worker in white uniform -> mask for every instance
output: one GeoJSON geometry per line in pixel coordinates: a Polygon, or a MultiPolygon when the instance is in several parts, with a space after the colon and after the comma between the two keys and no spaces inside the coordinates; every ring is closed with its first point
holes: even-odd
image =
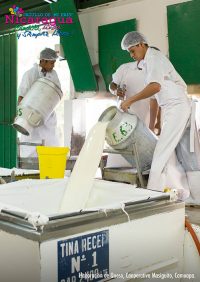
{"type": "MultiPolygon", "coordinates": [[[[127,99],[141,91],[145,85],[144,81],[145,77],[145,73],[143,69],[138,68],[138,62],[129,62],[120,66],[112,76],[112,81],[109,86],[109,88],[111,93],[120,97],[123,99],[127,99]]],[[[159,108],[157,102],[156,98],[149,98],[142,101],[138,101],[138,103],[130,105],[129,113],[137,115],[146,125],[148,127],[154,132],[156,122],[158,126],[161,121],[156,121],[159,108]]]]}
{"type": "MultiPolygon", "coordinates": [[[[120,97],[120,99],[127,99],[136,94],[143,89],[145,85],[144,82],[145,74],[143,69],[138,68],[138,62],[130,62],[121,65],[112,76],[112,81],[109,86],[109,89],[112,94],[120,97]]],[[[156,117],[158,112],[158,105],[156,99],[151,99],[149,98],[139,102],[130,106],[129,113],[137,115],[146,125],[148,127],[154,132],[155,126],[156,123],[160,126],[160,121],[156,122],[156,117]]],[[[121,155],[113,154],[108,154],[107,167],[132,167],[121,155]]],[[[158,130],[160,133],[160,128],[158,130]]]]}
{"type": "MultiPolygon", "coordinates": [[[[31,87],[34,82],[38,79],[44,77],[50,80],[54,83],[60,88],[61,88],[60,82],[56,72],[53,68],[57,58],[58,58],[57,54],[52,48],[46,48],[40,52],[40,60],[39,64],[35,63],[32,68],[25,72],[22,78],[18,91],[18,105],[31,87]]],[[[43,139],[45,146],[61,146],[59,139],[57,125],[57,119],[55,111],[53,111],[49,118],[48,118],[44,124],[40,126],[33,129],[32,133],[28,136],[22,135],[19,142],[38,143],[42,143],[43,139]]],[[[32,146],[20,145],[20,157],[37,157],[36,148],[32,146]]]]}
{"type": "MultiPolygon", "coordinates": [[[[157,143],[154,154],[149,178],[148,185],[149,189],[162,191],[168,183],[168,178],[164,176],[168,173],[164,170],[168,165],[177,145],[179,142],[185,130],[191,114],[191,104],[187,96],[186,87],[185,83],[166,56],[159,51],[149,48],[146,38],[139,32],[134,31],[128,33],[123,37],[121,45],[123,50],[127,50],[132,58],[134,58],[145,71],[145,87],[135,95],[122,102],[121,106],[122,110],[127,111],[133,103],[153,96],[154,94],[161,109],[163,118],[161,134],[157,143]]],[[[185,190],[184,185],[179,191],[179,198],[184,199],[189,196],[189,190],[185,190]]],[[[178,188],[174,182],[174,187],[170,188],[178,188]]]]}

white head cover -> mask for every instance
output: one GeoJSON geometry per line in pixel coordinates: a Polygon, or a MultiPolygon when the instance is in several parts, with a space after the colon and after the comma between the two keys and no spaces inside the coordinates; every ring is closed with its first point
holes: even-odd
{"type": "Polygon", "coordinates": [[[53,61],[57,59],[58,57],[57,52],[50,48],[46,48],[40,52],[40,60],[44,59],[45,60],[49,60],[53,61]]]}
{"type": "Polygon", "coordinates": [[[133,32],[126,33],[121,42],[121,47],[123,50],[127,50],[127,52],[129,48],[137,45],[140,43],[143,43],[148,44],[146,39],[144,35],[136,31],[131,31],[133,32]]]}

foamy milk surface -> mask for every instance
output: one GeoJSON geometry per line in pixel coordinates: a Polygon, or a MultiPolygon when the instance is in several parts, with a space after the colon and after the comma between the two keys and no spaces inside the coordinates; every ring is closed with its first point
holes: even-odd
{"type": "Polygon", "coordinates": [[[77,160],[71,175],[63,197],[59,211],[65,213],[80,210],[85,208],[92,188],[94,179],[101,157],[103,150],[105,138],[106,129],[108,122],[97,122],[90,131],[77,160]]]}

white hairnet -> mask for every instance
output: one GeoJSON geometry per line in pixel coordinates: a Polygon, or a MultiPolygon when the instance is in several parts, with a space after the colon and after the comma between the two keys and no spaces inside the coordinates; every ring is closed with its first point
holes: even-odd
{"type": "Polygon", "coordinates": [[[121,42],[121,47],[123,50],[127,50],[131,47],[135,46],[140,43],[143,43],[148,44],[146,39],[144,35],[136,31],[131,31],[133,32],[128,32],[123,38],[121,42]]]}
{"type": "Polygon", "coordinates": [[[44,59],[45,60],[56,60],[58,57],[57,52],[50,48],[46,48],[40,52],[40,60],[44,59]]]}

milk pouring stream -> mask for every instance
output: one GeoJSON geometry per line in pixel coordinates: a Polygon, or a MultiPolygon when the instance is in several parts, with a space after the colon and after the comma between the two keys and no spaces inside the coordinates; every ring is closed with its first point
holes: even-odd
{"type": "Polygon", "coordinates": [[[64,194],[59,211],[65,213],[77,211],[85,208],[92,188],[94,179],[101,157],[103,150],[105,138],[106,129],[108,122],[97,122],[90,131],[77,160],[74,167],[64,194]]]}

